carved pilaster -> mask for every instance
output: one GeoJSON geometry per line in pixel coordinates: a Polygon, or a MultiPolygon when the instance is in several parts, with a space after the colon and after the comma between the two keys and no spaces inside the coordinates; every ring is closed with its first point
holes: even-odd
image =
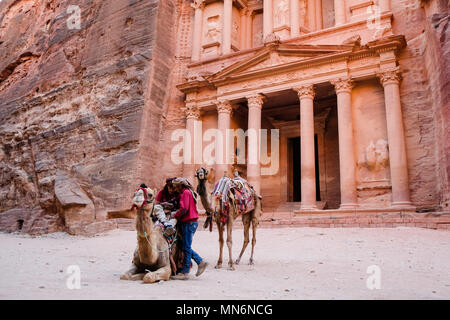
{"type": "Polygon", "coordinates": [[[304,85],[299,87],[294,87],[293,90],[297,91],[299,98],[300,99],[307,98],[314,99],[315,95],[314,85],[304,85]]]}
{"type": "Polygon", "coordinates": [[[399,85],[402,79],[400,70],[398,69],[399,68],[391,70],[378,73],[377,75],[379,78],[382,85],[385,86],[389,84],[395,84],[399,85]]]}

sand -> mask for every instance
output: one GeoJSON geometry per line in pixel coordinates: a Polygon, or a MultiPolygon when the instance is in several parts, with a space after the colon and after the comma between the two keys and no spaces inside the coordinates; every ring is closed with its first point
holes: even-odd
{"type": "MultiPolygon", "coordinates": [[[[450,299],[450,232],[446,231],[404,227],[400,228],[372,229],[347,228],[338,229],[300,228],[258,229],[255,266],[248,266],[249,248],[235,271],[227,270],[227,257],[221,270],[214,269],[218,254],[217,230],[212,233],[200,230],[195,234],[193,248],[211,264],[202,276],[188,281],[171,281],[152,284],[119,280],[119,275],[128,269],[136,242],[136,233],[131,231],[115,230],[93,238],[75,237],[62,233],[58,233],[35,237],[25,235],[0,233],[0,299],[223,299],[227,300],[252,299],[450,299]],[[81,289],[71,289],[67,288],[68,268],[72,265],[79,266],[81,273],[81,289]],[[369,267],[374,265],[380,268],[380,289],[370,290],[367,285],[369,267]]],[[[236,259],[242,244],[242,229],[233,232],[233,254],[236,259]]],[[[225,245],[224,257],[228,255],[225,245]]]]}

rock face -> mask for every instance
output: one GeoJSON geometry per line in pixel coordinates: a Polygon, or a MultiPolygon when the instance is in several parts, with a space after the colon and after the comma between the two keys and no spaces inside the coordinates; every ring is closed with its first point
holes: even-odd
{"type": "Polygon", "coordinates": [[[108,210],[129,208],[129,199],[132,192],[144,179],[147,184],[160,184],[162,177],[147,173],[160,162],[159,143],[171,76],[171,68],[175,47],[173,39],[175,30],[176,7],[174,2],[153,0],[137,1],[120,0],[114,1],[77,1],[78,9],[69,7],[72,3],[65,0],[32,1],[24,0],[7,0],[0,3],[0,230],[34,230],[29,219],[47,221],[48,226],[39,229],[46,232],[60,228],[73,233],[82,233],[92,223],[100,223],[106,219],[108,210]],[[76,28],[77,11],[80,13],[80,29],[76,28]]]}

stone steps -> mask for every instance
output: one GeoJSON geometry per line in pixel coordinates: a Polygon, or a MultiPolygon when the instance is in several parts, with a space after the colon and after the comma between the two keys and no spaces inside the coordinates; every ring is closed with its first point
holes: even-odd
{"type": "MultiPolygon", "coordinates": [[[[359,228],[369,228],[406,227],[416,227],[434,229],[450,230],[450,213],[414,213],[392,212],[362,213],[358,214],[352,213],[328,213],[308,214],[302,215],[290,213],[264,213],[260,222],[259,227],[264,228],[299,227],[334,228],[344,228],[348,227],[359,228]]],[[[242,222],[238,219],[235,224],[235,228],[243,228],[242,222]]],[[[205,218],[200,218],[202,224],[205,218]]]]}

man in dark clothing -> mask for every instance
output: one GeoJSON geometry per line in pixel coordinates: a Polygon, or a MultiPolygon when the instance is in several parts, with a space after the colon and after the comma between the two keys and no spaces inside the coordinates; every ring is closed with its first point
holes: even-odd
{"type": "Polygon", "coordinates": [[[191,185],[185,178],[178,178],[172,181],[180,196],[180,207],[173,216],[173,217],[177,219],[181,229],[184,255],[183,266],[180,273],[178,275],[171,277],[171,279],[178,280],[185,280],[189,279],[189,274],[192,258],[198,265],[196,276],[200,276],[209,264],[201,258],[192,248],[192,242],[195,231],[196,232],[198,225],[198,213],[195,199],[194,198],[191,185]]]}

